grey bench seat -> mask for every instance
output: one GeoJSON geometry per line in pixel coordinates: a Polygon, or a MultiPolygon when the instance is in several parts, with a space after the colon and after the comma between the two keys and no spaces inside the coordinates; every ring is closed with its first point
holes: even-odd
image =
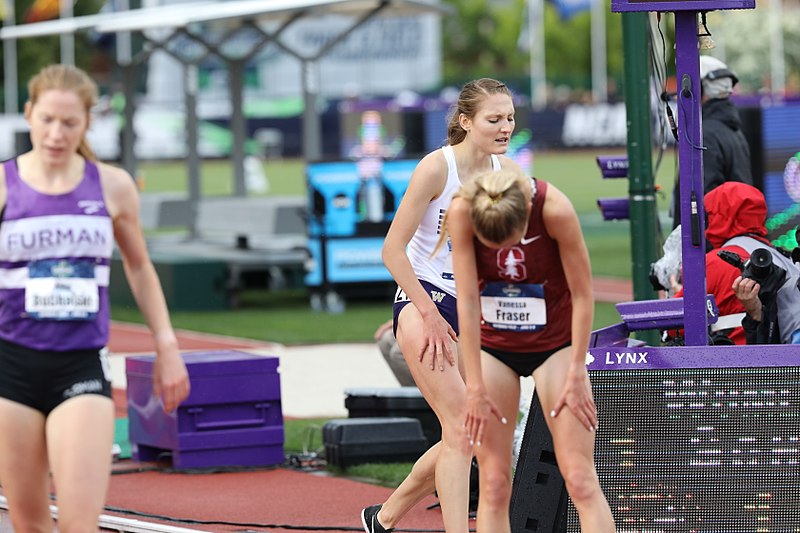
{"type": "MultiPolygon", "coordinates": [[[[235,292],[251,285],[251,279],[265,280],[269,289],[285,286],[290,278],[295,278],[304,273],[308,259],[305,198],[292,196],[273,196],[269,197],[215,197],[201,199],[196,206],[195,229],[197,236],[192,238],[182,234],[150,234],[147,240],[149,250],[155,261],[168,257],[195,258],[202,260],[215,260],[225,263],[228,273],[226,285],[235,303],[235,292]]],[[[187,213],[191,216],[192,206],[176,197],[162,194],[157,202],[152,199],[142,202],[143,227],[164,227],[163,221],[180,222],[187,213]]]]}

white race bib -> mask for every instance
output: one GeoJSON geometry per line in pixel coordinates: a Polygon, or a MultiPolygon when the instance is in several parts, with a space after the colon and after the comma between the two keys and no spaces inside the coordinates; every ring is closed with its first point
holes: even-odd
{"type": "Polygon", "coordinates": [[[495,329],[501,330],[524,331],[536,331],[545,327],[547,323],[546,303],[544,297],[544,287],[540,284],[516,284],[497,282],[487,283],[481,294],[481,310],[483,321],[495,329]]]}
{"type": "Polygon", "coordinates": [[[30,263],[28,278],[25,283],[25,310],[29,317],[39,320],[94,320],[99,309],[99,293],[94,271],[94,265],[91,261],[81,260],[41,260],[30,263]]]}

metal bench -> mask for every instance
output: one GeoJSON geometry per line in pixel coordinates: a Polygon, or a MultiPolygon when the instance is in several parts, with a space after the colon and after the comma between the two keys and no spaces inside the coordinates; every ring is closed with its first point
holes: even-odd
{"type": "Polygon", "coordinates": [[[226,287],[229,292],[232,306],[237,304],[237,293],[241,288],[256,287],[279,288],[292,284],[294,279],[300,279],[308,261],[305,199],[301,197],[275,196],[254,198],[238,197],[219,197],[202,199],[197,205],[195,226],[197,234],[196,238],[187,238],[182,235],[154,235],[149,237],[148,246],[154,257],[169,256],[206,260],[213,259],[225,263],[228,273],[226,287]]]}

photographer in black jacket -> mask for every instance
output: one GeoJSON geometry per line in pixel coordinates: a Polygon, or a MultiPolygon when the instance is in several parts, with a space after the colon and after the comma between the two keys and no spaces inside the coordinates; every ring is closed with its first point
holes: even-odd
{"type": "Polygon", "coordinates": [[[733,181],[753,184],[751,172],[750,149],[742,130],[742,123],[737,109],[730,99],[733,89],[738,79],[725,63],[711,56],[700,55],[700,71],[702,90],[702,121],[703,145],[707,148],[703,152],[704,192],[706,193],[727,181],[733,181]]]}

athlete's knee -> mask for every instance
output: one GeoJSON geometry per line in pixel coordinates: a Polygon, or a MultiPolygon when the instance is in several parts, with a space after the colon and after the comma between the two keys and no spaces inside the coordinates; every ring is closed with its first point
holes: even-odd
{"type": "Polygon", "coordinates": [[[98,521],[99,517],[88,516],[84,513],[81,514],[64,516],[60,513],[58,520],[58,529],[59,533],[96,533],[98,526],[98,521]]]}
{"type": "Polygon", "coordinates": [[[589,501],[595,497],[600,489],[598,479],[595,471],[590,464],[581,461],[579,462],[567,463],[561,466],[560,470],[570,496],[577,505],[583,502],[589,501]]]}
{"type": "Polygon", "coordinates": [[[511,493],[511,474],[510,469],[502,469],[494,467],[483,467],[479,464],[478,477],[479,475],[480,495],[481,505],[485,505],[493,509],[507,509],[510,501],[511,493]]]}
{"type": "Polygon", "coordinates": [[[11,512],[13,531],[20,533],[52,533],[53,529],[53,523],[49,515],[42,517],[35,518],[30,516],[14,516],[14,512],[12,508],[11,512]]]}
{"type": "Polygon", "coordinates": [[[97,530],[97,525],[75,523],[71,523],[64,526],[63,527],[59,521],[59,533],[95,533],[97,530]]]}
{"type": "Polygon", "coordinates": [[[23,501],[16,497],[10,505],[10,516],[14,529],[17,533],[52,533],[53,529],[53,521],[50,514],[49,503],[42,501],[34,496],[23,501]]]}
{"type": "Polygon", "coordinates": [[[446,420],[441,423],[442,429],[442,445],[450,449],[456,450],[460,453],[472,455],[472,451],[464,425],[455,420],[451,421],[446,420]]]}

